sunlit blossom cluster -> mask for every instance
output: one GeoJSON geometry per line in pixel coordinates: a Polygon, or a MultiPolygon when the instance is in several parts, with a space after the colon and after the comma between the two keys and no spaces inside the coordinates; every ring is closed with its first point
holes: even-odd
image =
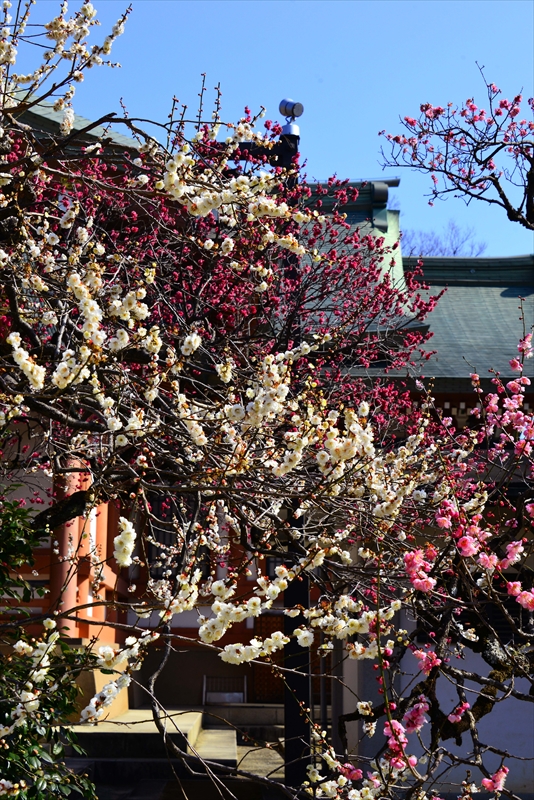
{"type": "Polygon", "coordinates": [[[131,565],[132,561],[132,556],[135,546],[136,534],[133,523],[121,516],[118,523],[119,533],[114,539],[114,557],[120,567],[127,567],[131,565]]]}
{"type": "Polygon", "coordinates": [[[13,645],[13,650],[19,657],[28,660],[28,680],[18,695],[16,704],[11,712],[12,724],[0,726],[0,738],[10,735],[15,729],[25,725],[28,718],[39,712],[41,691],[53,692],[58,690],[57,684],[50,681],[49,676],[49,671],[51,664],[51,655],[59,638],[59,633],[55,630],[56,622],[50,618],[43,622],[46,635],[35,644],[31,644],[21,639],[13,645]]]}
{"type": "Polygon", "coordinates": [[[87,706],[81,711],[80,722],[85,723],[96,723],[105,715],[107,707],[111,705],[121,690],[129,686],[131,679],[129,675],[121,675],[116,678],[118,679],[108,682],[101,691],[92,698],[87,706]]]}

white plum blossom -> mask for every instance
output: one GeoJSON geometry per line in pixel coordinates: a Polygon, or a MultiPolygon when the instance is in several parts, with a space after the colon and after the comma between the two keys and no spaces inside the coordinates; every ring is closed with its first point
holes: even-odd
{"type": "Polygon", "coordinates": [[[227,361],[223,363],[216,365],[216,371],[219,377],[224,383],[228,384],[232,379],[232,368],[233,366],[231,361],[227,361]]]}
{"type": "Polygon", "coordinates": [[[60,125],[60,131],[63,136],[68,135],[71,131],[73,127],[75,118],[74,110],[70,107],[65,108],[62,121],[60,125]]]}
{"type": "Polygon", "coordinates": [[[233,251],[234,245],[233,239],[228,237],[223,240],[223,242],[221,246],[221,252],[226,255],[233,251]]]}
{"type": "Polygon", "coordinates": [[[101,691],[92,698],[87,706],[81,711],[80,723],[95,724],[104,716],[106,708],[111,705],[121,690],[129,686],[131,679],[129,675],[121,675],[115,680],[111,681],[105,685],[101,691]]]}
{"type": "Polygon", "coordinates": [[[314,638],[314,633],[306,629],[300,628],[295,629],[295,635],[298,644],[302,647],[310,647],[313,642],[314,638]]]}
{"type": "Polygon", "coordinates": [[[200,346],[202,342],[200,335],[196,332],[193,332],[186,336],[180,348],[183,355],[188,356],[193,354],[200,346]]]}
{"type": "Polygon", "coordinates": [[[33,651],[33,647],[29,643],[19,640],[13,646],[14,651],[19,655],[31,655],[33,651]]]}
{"type": "Polygon", "coordinates": [[[132,561],[132,554],[135,547],[136,534],[132,523],[123,517],[119,517],[119,535],[114,538],[114,557],[120,567],[127,567],[131,565],[132,561]]]}
{"type": "Polygon", "coordinates": [[[40,391],[44,386],[46,374],[46,370],[43,366],[36,364],[28,352],[21,345],[21,338],[20,334],[13,332],[6,338],[6,342],[12,346],[13,350],[12,358],[29,381],[32,391],[40,391]]]}

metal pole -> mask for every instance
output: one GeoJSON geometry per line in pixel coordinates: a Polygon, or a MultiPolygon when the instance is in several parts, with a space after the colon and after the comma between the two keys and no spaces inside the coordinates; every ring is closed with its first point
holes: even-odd
{"type": "MultiPolygon", "coordinates": [[[[310,760],[310,725],[308,721],[311,711],[310,649],[301,647],[293,636],[294,630],[300,625],[297,620],[286,616],[284,620],[284,633],[291,639],[284,649],[284,667],[298,673],[285,673],[284,706],[285,768],[285,784],[297,787],[307,778],[306,768],[310,760]]],[[[271,163],[284,168],[290,168],[299,148],[299,129],[293,120],[303,113],[303,105],[287,99],[280,104],[280,112],[290,119],[283,129],[279,140],[275,146],[270,150],[252,143],[241,143],[238,148],[242,154],[241,158],[246,158],[247,154],[256,158],[266,155],[271,163]]],[[[309,608],[309,577],[305,575],[290,583],[284,594],[284,603],[287,608],[299,605],[305,608],[309,608]]],[[[304,554],[297,544],[290,539],[288,547],[288,557],[296,562],[304,554]]],[[[287,271],[296,269],[295,258],[288,254],[285,264],[287,271]]],[[[295,529],[302,526],[302,519],[290,518],[290,524],[295,529]]],[[[296,184],[296,175],[288,179],[288,189],[293,188],[296,184]]],[[[299,331],[294,340],[299,338],[299,331]]]]}
{"type": "MultiPolygon", "coordinates": [[[[292,634],[299,625],[298,618],[284,617],[284,633],[291,639],[284,649],[284,668],[294,670],[299,674],[285,672],[284,707],[285,769],[285,781],[288,786],[299,786],[307,777],[306,769],[310,756],[310,725],[308,721],[311,707],[310,686],[310,648],[300,646],[292,634]]],[[[306,608],[309,606],[309,578],[305,576],[290,583],[284,594],[284,603],[286,607],[302,606],[306,608]]],[[[290,544],[288,549],[290,553],[296,550],[295,546],[290,544]]]]}
{"type": "MultiPolygon", "coordinates": [[[[285,616],[284,633],[291,639],[284,649],[284,665],[287,669],[296,670],[299,674],[285,673],[284,711],[285,765],[285,783],[290,786],[299,786],[307,777],[306,769],[310,761],[310,718],[312,701],[310,658],[309,648],[301,647],[292,634],[299,625],[299,620],[285,616]]],[[[302,575],[290,584],[284,593],[284,603],[286,607],[309,607],[309,579],[307,575],[302,575]]],[[[278,162],[282,167],[289,168],[298,150],[299,144],[298,128],[291,123],[286,128],[281,138],[278,162]]],[[[288,547],[288,555],[294,555],[295,561],[303,555],[301,548],[290,539],[288,547]]],[[[292,271],[296,269],[296,258],[288,254],[286,268],[292,271]]],[[[302,527],[303,519],[290,516],[291,527],[297,529],[302,527]]],[[[297,179],[295,175],[288,180],[288,188],[293,188],[296,184],[297,179]]],[[[295,338],[296,345],[301,333],[297,331],[295,338]]]]}
{"type": "Polygon", "coordinates": [[[338,639],[334,639],[334,648],[332,652],[332,673],[331,706],[331,740],[336,753],[339,757],[343,755],[343,747],[339,731],[339,719],[343,712],[343,679],[344,675],[343,664],[344,654],[342,642],[338,639]]]}
{"type": "MultiPolygon", "coordinates": [[[[320,721],[321,729],[326,731],[328,726],[327,693],[326,659],[326,655],[322,655],[320,659],[320,721]]],[[[321,633],[321,644],[325,643],[325,637],[323,633],[321,633]]],[[[312,702],[313,700],[313,692],[312,694],[312,702]]]]}

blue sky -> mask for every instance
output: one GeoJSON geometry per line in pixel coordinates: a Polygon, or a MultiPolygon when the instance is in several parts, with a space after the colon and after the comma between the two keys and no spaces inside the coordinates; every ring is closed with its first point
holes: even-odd
{"type": "MultiPolygon", "coordinates": [[[[302,102],[306,108],[301,121],[301,148],[310,178],[324,178],[333,173],[352,179],[401,176],[401,186],[395,190],[404,227],[440,230],[450,218],[476,229],[477,237],[487,242],[487,255],[513,255],[534,251],[533,234],[508,221],[504,213],[477,202],[468,207],[454,198],[430,208],[425,194],[429,188],[429,178],[404,170],[380,168],[378,130],[399,131],[399,116],[416,115],[422,102],[444,105],[448,100],[457,103],[474,96],[482,106],[486,94],[476,63],[484,65],[486,76],[510,96],[522,90],[526,97],[534,96],[534,2],[530,0],[273,0],[135,0],[125,33],[116,43],[112,57],[123,64],[121,70],[95,69],[77,90],[75,111],[93,119],[109,111],[120,111],[119,100],[122,96],[130,115],[161,119],[167,116],[173,94],[194,110],[202,72],[207,72],[208,102],[215,96],[212,87],[220,81],[223,93],[223,119],[235,120],[247,104],[254,110],[266,105],[268,118],[278,119],[278,101],[287,96],[302,102]]],[[[103,27],[95,35],[102,38],[128,4],[119,0],[93,0],[103,27]]],[[[60,4],[54,0],[37,0],[37,15],[53,16],[60,4]]]]}

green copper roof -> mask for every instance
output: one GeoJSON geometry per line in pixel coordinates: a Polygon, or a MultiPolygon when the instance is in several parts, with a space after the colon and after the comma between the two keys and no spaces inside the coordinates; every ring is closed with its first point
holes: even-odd
{"type": "MultiPolygon", "coordinates": [[[[523,286],[534,286],[534,255],[524,255],[503,258],[493,257],[478,257],[474,258],[460,257],[423,257],[423,263],[424,281],[432,285],[523,286]]],[[[419,259],[411,257],[402,259],[405,271],[413,270],[419,259]]]]}
{"type": "MultiPolygon", "coordinates": [[[[423,278],[430,286],[430,293],[435,294],[442,289],[447,290],[427,320],[433,335],[427,348],[438,352],[423,366],[422,372],[428,377],[456,379],[468,378],[470,372],[478,372],[481,377],[491,377],[490,369],[498,370],[505,378],[513,375],[508,361],[517,354],[516,344],[523,333],[520,308],[522,297],[526,331],[534,324],[534,255],[501,258],[424,258],[423,278]]],[[[525,363],[525,374],[534,377],[534,358],[525,363]]],[[[405,270],[415,265],[417,259],[410,258],[403,261],[405,270]]]]}
{"type": "MultiPolygon", "coordinates": [[[[349,182],[338,188],[346,190],[350,198],[351,191],[357,190],[359,196],[354,200],[350,199],[340,208],[341,212],[347,214],[347,222],[352,225],[360,225],[368,222],[374,229],[386,234],[388,230],[388,220],[387,207],[389,187],[399,185],[399,179],[388,179],[390,180],[355,181],[349,182]]],[[[331,196],[321,196],[323,214],[332,213],[333,208],[338,202],[337,198],[331,196]]],[[[328,188],[328,181],[322,183],[308,183],[312,193],[307,205],[313,205],[317,198],[316,189],[320,186],[324,188],[328,188]]]]}
{"type": "MultiPolygon", "coordinates": [[[[57,135],[63,118],[63,111],[54,111],[53,104],[43,101],[29,109],[22,112],[17,118],[22,122],[28,125],[38,133],[57,135]]],[[[93,142],[103,138],[110,139],[113,144],[130,149],[138,149],[138,143],[133,139],[115,131],[108,127],[98,126],[83,134],[84,139],[93,142]]],[[[82,130],[92,124],[90,120],[76,114],[74,119],[73,132],[82,130]]]]}

